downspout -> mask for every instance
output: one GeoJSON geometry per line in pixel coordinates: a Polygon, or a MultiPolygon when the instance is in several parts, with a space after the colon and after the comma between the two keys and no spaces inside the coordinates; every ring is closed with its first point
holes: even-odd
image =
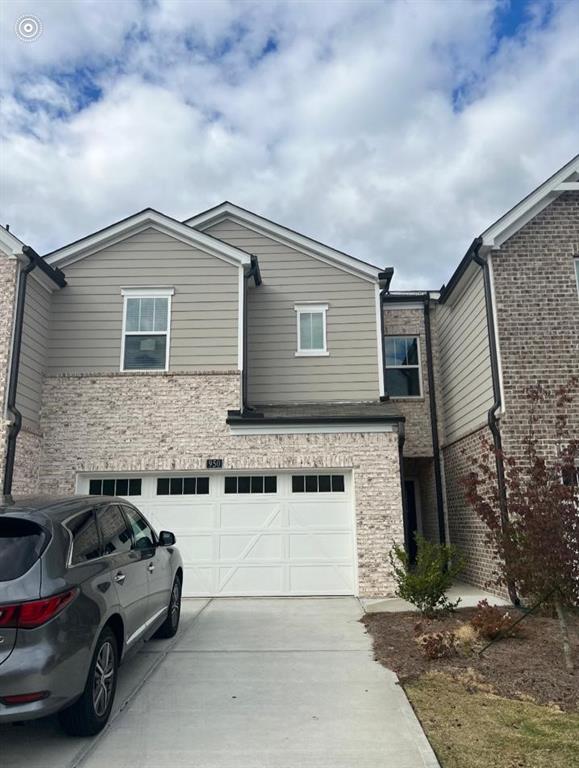
{"type": "Polygon", "coordinates": [[[20,362],[23,323],[28,275],[32,272],[37,265],[38,255],[28,246],[23,246],[22,251],[29,260],[29,264],[20,271],[14,326],[13,343],[9,376],[6,410],[12,419],[8,432],[3,482],[3,496],[2,503],[8,504],[13,502],[12,493],[13,477],[17,438],[22,426],[22,416],[16,405],[16,399],[20,362]]]}
{"type": "Polygon", "coordinates": [[[429,398],[432,442],[433,449],[436,499],[439,541],[442,545],[446,543],[446,531],[442,482],[442,478],[438,424],[432,345],[430,306],[430,294],[426,293],[423,304],[424,310],[425,340],[427,355],[427,374],[429,390],[429,398]]]}
{"type": "MultiPolygon", "coordinates": [[[[490,272],[488,261],[480,256],[479,252],[482,245],[482,237],[476,240],[473,261],[482,268],[483,273],[486,311],[494,401],[487,415],[488,426],[493,437],[495,455],[501,524],[502,529],[505,530],[508,524],[508,512],[504,465],[502,449],[502,439],[497,412],[502,405],[498,361],[498,356],[492,299],[492,288],[490,272]]],[[[508,582],[507,587],[509,597],[514,605],[519,605],[520,601],[514,583],[508,582]]]]}
{"type": "Polygon", "coordinates": [[[399,471],[401,487],[402,511],[404,539],[405,549],[408,554],[410,551],[410,533],[408,525],[407,512],[407,504],[403,455],[403,450],[405,442],[405,424],[403,420],[398,423],[398,443],[399,465],[399,471]]]}

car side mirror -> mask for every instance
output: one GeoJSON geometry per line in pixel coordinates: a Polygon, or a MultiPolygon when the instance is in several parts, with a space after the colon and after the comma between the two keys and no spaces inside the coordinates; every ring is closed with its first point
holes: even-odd
{"type": "Polygon", "coordinates": [[[175,535],[171,532],[167,531],[161,531],[159,535],[159,542],[161,546],[167,547],[175,545],[176,541],[175,535]]]}

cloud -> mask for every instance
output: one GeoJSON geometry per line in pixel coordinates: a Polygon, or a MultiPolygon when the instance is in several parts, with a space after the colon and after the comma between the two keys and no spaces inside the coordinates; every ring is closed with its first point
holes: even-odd
{"type": "Polygon", "coordinates": [[[1,217],[18,235],[42,253],[150,205],[182,219],[226,198],[375,264],[396,266],[396,288],[436,288],[448,277],[474,236],[576,153],[579,71],[576,44],[579,8],[575,2],[531,3],[524,23],[515,30],[500,27],[505,2],[348,2],[332,3],[186,2],[8,3],[2,23],[2,92],[0,168],[1,217]],[[45,28],[39,41],[22,44],[13,33],[14,19],[26,12],[39,16],[45,28]]]}

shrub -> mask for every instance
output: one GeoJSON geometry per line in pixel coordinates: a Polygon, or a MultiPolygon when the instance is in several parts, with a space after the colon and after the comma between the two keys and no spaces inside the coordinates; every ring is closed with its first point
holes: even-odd
{"type": "Polygon", "coordinates": [[[478,644],[479,636],[474,627],[470,623],[466,623],[460,625],[454,632],[457,649],[467,655],[473,652],[478,644]]]}
{"type": "Polygon", "coordinates": [[[520,635],[520,630],[519,625],[512,627],[514,619],[509,612],[497,606],[490,605],[487,600],[482,600],[477,605],[475,614],[471,618],[470,623],[479,635],[488,640],[494,640],[500,635],[504,637],[511,637],[520,635]]]}
{"type": "Polygon", "coordinates": [[[442,610],[453,611],[461,601],[450,602],[445,594],[464,565],[464,559],[453,546],[433,543],[418,534],[416,536],[417,550],[416,563],[411,565],[405,547],[393,544],[389,557],[397,587],[396,595],[409,602],[419,609],[422,613],[428,616],[442,610]]]}
{"type": "Polygon", "coordinates": [[[443,658],[447,658],[455,654],[457,641],[453,632],[445,631],[441,631],[424,634],[417,638],[417,641],[420,645],[424,654],[429,660],[433,660],[443,658]]]}

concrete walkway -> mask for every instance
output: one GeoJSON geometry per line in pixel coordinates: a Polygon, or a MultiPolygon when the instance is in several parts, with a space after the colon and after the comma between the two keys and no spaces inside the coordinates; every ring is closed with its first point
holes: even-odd
{"type": "Polygon", "coordinates": [[[363,609],[355,598],[295,599],[263,599],[184,601],[183,625],[175,641],[150,642],[124,670],[117,695],[115,714],[107,729],[94,740],[74,740],[63,737],[53,719],[0,730],[1,763],[12,768],[136,768],[374,768],[434,768],[439,765],[394,674],[373,662],[370,640],[359,621],[363,609]]]}
{"type": "MultiPolygon", "coordinates": [[[[503,598],[474,586],[461,582],[456,582],[447,592],[448,599],[453,602],[460,598],[459,608],[475,607],[480,600],[487,600],[490,605],[511,606],[510,600],[503,598]]],[[[365,611],[368,613],[385,612],[395,612],[418,611],[413,605],[403,599],[402,598],[370,598],[361,600],[365,611]]]]}

